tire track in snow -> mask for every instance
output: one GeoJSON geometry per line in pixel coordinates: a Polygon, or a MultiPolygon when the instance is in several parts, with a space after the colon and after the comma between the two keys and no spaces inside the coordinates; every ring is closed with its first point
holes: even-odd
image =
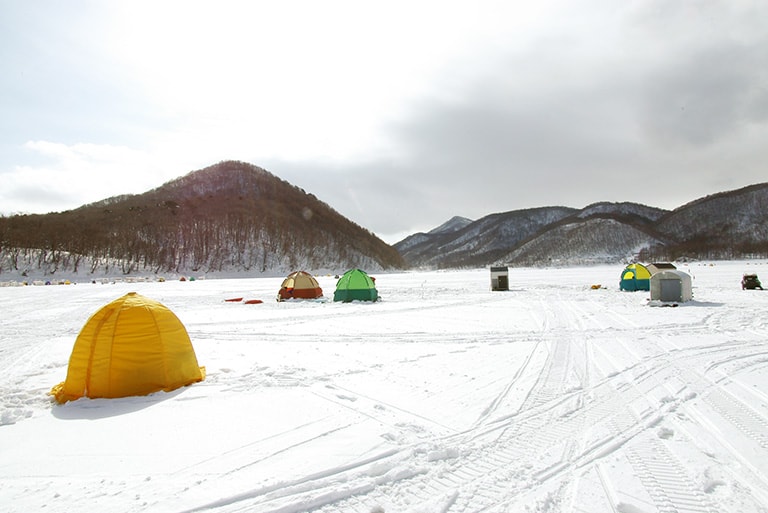
{"type": "MultiPolygon", "coordinates": [[[[526,454],[530,455],[550,445],[565,433],[547,434],[542,440],[522,452],[508,443],[509,437],[505,437],[504,446],[500,448],[497,443],[493,448],[473,452],[470,456],[471,463],[452,468],[451,461],[457,451],[450,448],[453,442],[445,439],[448,449],[431,449],[427,447],[412,448],[420,455],[425,467],[444,467],[439,474],[426,480],[414,488],[410,483],[425,472],[412,470],[404,473],[416,476],[408,476],[407,496],[409,502],[428,503],[441,494],[456,498],[450,501],[453,507],[461,497],[457,495],[456,488],[476,485],[476,489],[470,492],[473,502],[481,501],[490,504],[501,494],[508,492],[510,479],[525,475],[525,469],[515,469],[513,464],[526,454]],[[487,476],[497,476],[489,483],[487,476]],[[500,476],[498,470],[502,469],[500,476]]],[[[546,362],[545,379],[540,379],[534,386],[536,392],[529,396],[531,402],[526,409],[539,409],[546,414],[547,408],[537,408],[557,399],[568,368],[569,343],[555,339],[546,362]]],[[[371,498],[378,497],[378,503],[387,503],[388,497],[397,497],[402,486],[399,479],[386,483],[381,483],[375,491],[354,486],[339,511],[349,511],[348,506],[359,500],[353,497],[362,491],[371,498]]],[[[548,419],[541,419],[538,423],[542,425],[547,423],[548,419]]],[[[227,511],[238,511],[228,507],[227,511]]],[[[301,498],[300,503],[308,502],[301,498]]],[[[322,495],[318,488],[316,494],[322,495]]],[[[252,498],[243,496],[243,500],[252,498]]]]}
{"type": "MultiPolygon", "coordinates": [[[[31,369],[27,362],[34,361],[45,361],[45,355],[50,349],[52,342],[43,343],[25,346],[15,345],[8,346],[4,343],[4,352],[8,353],[3,360],[3,364],[0,370],[4,376],[5,384],[0,386],[0,426],[13,424],[33,416],[36,409],[43,410],[51,403],[51,399],[47,394],[54,383],[41,387],[36,382],[34,386],[30,383],[37,381],[35,378],[59,367],[58,363],[51,363],[35,369],[31,369]]],[[[62,375],[62,381],[66,374],[66,369],[62,375]]]]}
{"type": "Polygon", "coordinates": [[[379,400],[338,385],[326,385],[323,391],[313,390],[313,394],[323,399],[350,410],[365,417],[373,419],[386,425],[391,425],[390,421],[384,418],[383,414],[373,414],[379,407],[383,406],[417,420],[425,422],[439,428],[442,431],[454,433],[455,429],[436,420],[397,406],[391,403],[379,400]],[[350,404],[350,398],[354,398],[355,403],[362,399],[361,403],[365,403],[365,411],[360,404],[350,404]],[[336,390],[346,393],[346,395],[340,395],[336,390]]]}
{"type": "MultiPolygon", "coordinates": [[[[754,344],[747,353],[741,352],[734,354],[730,352],[723,352],[716,355],[720,359],[711,361],[711,353],[707,354],[703,373],[699,374],[690,369],[685,369],[686,379],[692,392],[710,408],[724,418],[748,439],[762,449],[768,451],[768,418],[745,403],[735,395],[726,390],[724,386],[733,382],[729,371],[721,368],[737,362],[740,370],[756,365],[764,365],[768,354],[763,348],[763,344],[754,344]],[[717,370],[720,379],[710,378],[705,375],[717,370]]],[[[757,393],[763,396],[762,392],[750,390],[747,386],[745,389],[751,394],[757,393]]],[[[763,480],[768,486],[768,479],[763,480]]]]}
{"type": "MultiPolygon", "coordinates": [[[[409,488],[411,500],[418,503],[426,501],[433,495],[459,489],[463,490],[456,498],[454,506],[451,510],[462,511],[470,507],[476,510],[481,505],[492,506],[502,497],[510,493],[510,483],[520,483],[523,489],[538,479],[527,465],[520,466],[519,462],[527,460],[548,449],[561,445],[562,440],[570,440],[562,445],[562,454],[557,454],[556,459],[575,452],[575,444],[569,438],[575,430],[566,422],[559,422],[552,416],[554,405],[564,405],[563,395],[579,396],[579,392],[566,393],[567,377],[571,369],[570,360],[572,341],[558,338],[550,342],[550,350],[542,372],[518,412],[527,412],[530,418],[509,417],[503,422],[501,431],[493,442],[462,456],[462,464],[454,469],[448,463],[442,467],[438,475],[426,482],[409,488]]],[[[387,496],[398,495],[395,490],[389,490],[379,495],[378,502],[385,501],[387,496]]],[[[499,430],[498,426],[483,426],[478,431],[486,433],[499,430]]],[[[583,427],[583,419],[576,419],[576,423],[583,427]]],[[[478,439],[478,433],[472,433],[471,439],[478,439]]]]}
{"type": "Polygon", "coordinates": [[[507,398],[511,391],[528,369],[535,354],[539,351],[542,343],[539,339],[527,355],[522,365],[503,389],[486,408],[479,417],[473,424],[472,428],[475,429],[487,423],[488,419],[498,410],[500,406],[507,398]]]}
{"type": "Polygon", "coordinates": [[[567,320],[563,320],[564,313],[571,310],[562,307],[562,303],[555,304],[540,298],[538,311],[542,313],[542,320],[535,319],[539,326],[539,335],[536,344],[529,353],[522,365],[511,379],[475,422],[473,427],[478,428],[488,423],[491,416],[497,412],[508,397],[510,392],[529,368],[535,353],[545,346],[548,350],[548,356],[544,364],[544,370],[538,374],[537,379],[522,404],[518,407],[518,411],[533,407],[537,404],[547,403],[556,394],[560,393],[568,370],[566,363],[569,357],[560,353],[570,351],[569,345],[562,343],[559,337],[549,341],[548,334],[554,326],[570,326],[569,322],[576,320],[577,324],[582,325],[578,315],[568,315],[567,320]],[[552,383],[554,377],[555,383],[552,383]]]}
{"type": "Polygon", "coordinates": [[[399,461],[397,450],[390,450],[363,460],[353,462],[347,465],[332,468],[288,481],[284,481],[227,496],[191,509],[186,509],[181,513],[193,513],[205,511],[219,511],[224,512],[252,511],[257,507],[264,512],[298,513],[323,507],[328,504],[369,492],[380,482],[411,477],[412,473],[402,472],[375,477],[383,472],[382,468],[389,470],[396,467],[392,464],[385,464],[390,458],[399,461]]]}
{"type": "MultiPolygon", "coordinates": [[[[744,344],[725,344],[721,346],[710,346],[688,355],[678,362],[676,369],[685,386],[680,392],[684,400],[698,398],[728,420],[748,438],[765,450],[767,440],[765,434],[768,430],[768,419],[748,407],[724,389],[721,384],[705,376],[708,371],[733,361],[753,358],[762,363],[763,351],[758,345],[751,347],[746,355],[742,352],[744,344]]],[[[657,438],[651,438],[640,445],[636,441],[625,453],[629,461],[638,471],[639,478],[662,512],[702,512],[713,513],[717,511],[700,488],[686,472],[685,468],[657,438]]],[[[742,453],[726,442],[724,447],[747,467],[740,478],[747,474],[758,489],[765,489],[768,485],[766,477],[747,460],[742,453]]],[[[692,415],[704,429],[711,431],[713,436],[723,442],[722,436],[707,417],[705,421],[699,415],[692,415]]],[[[688,409],[688,413],[693,414],[695,410],[688,409]]],[[[749,493],[742,489],[742,493],[749,493]]]]}
{"type": "MultiPolygon", "coordinates": [[[[753,504],[768,505],[768,477],[764,469],[758,468],[753,452],[745,454],[743,443],[738,439],[722,434],[720,425],[713,422],[709,415],[703,415],[694,408],[688,410],[688,416],[692,419],[702,428],[709,432],[719,443],[724,450],[741,464],[737,474],[731,467],[722,467],[726,472],[732,475],[732,479],[738,484],[741,498],[745,504],[748,498],[753,504]]],[[[696,437],[691,436],[692,440],[696,441],[696,437]]],[[[756,461],[763,462],[765,458],[756,461]]],[[[704,450],[711,450],[708,446],[704,450]]]]}
{"type": "MultiPolygon", "coordinates": [[[[602,418],[608,418],[607,424],[610,428],[610,432],[604,437],[603,441],[585,449],[578,457],[571,457],[574,466],[582,467],[589,464],[598,458],[620,447],[643,430],[655,424],[658,412],[651,411],[641,414],[632,411],[628,408],[623,408],[620,412],[616,411],[616,404],[626,404],[637,398],[642,398],[644,393],[631,394],[627,390],[613,398],[609,396],[599,405],[584,412],[590,417],[594,417],[590,421],[597,421],[602,418]]],[[[686,369],[688,360],[703,356],[698,354],[682,355],[682,360],[677,362],[671,360],[666,369],[679,365],[686,369]]],[[[554,466],[549,476],[539,474],[545,479],[553,477],[561,470],[567,470],[567,461],[560,470],[554,466]]],[[[651,375],[647,374],[644,380],[647,386],[651,375]]],[[[667,407],[671,410],[674,405],[671,404],[667,407]]],[[[688,488],[696,488],[689,483],[688,488]]],[[[706,351],[703,357],[709,357],[706,351]]],[[[541,430],[548,426],[539,426],[541,430]]],[[[707,511],[706,507],[701,511],[707,511]]]]}
{"type": "MultiPolygon", "coordinates": [[[[529,419],[510,418],[511,426],[503,429],[489,454],[510,454],[509,448],[498,445],[514,443],[517,450],[513,451],[510,457],[500,462],[497,468],[509,468],[511,463],[516,460],[534,458],[539,454],[555,448],[559,450],[549,465],[538,469],[518,469],[517,475],[527,475],[537,481],[545,480],[548,474],[557,473],[565,460],[574,459],[584,450],[581,441],[573,433],[582,433],[585,427],[598,419],[604,419],[616,401],[606,400],[604,409],[592,407],[594,414],[586,415],[583,390],[568,390],[566,377],[572,370],[570,365],[573,346],[579,345],[574,336],[569,340],[558,339],[552,342],[552,350],[541,375],[542,379],[536,383],[528,395],[525,403],[519,411],[533,413],[529,419]],[[542,410],[542,415],[534,415],[537,410],[542,410]]],[[[614,415],[609,417],[615,434],[625,432],[639,422],[636,416],[628,412],[621,417],[614,415]]],[[[566,311],[566,324],[579,326],[584,333],[592,327],[579,312],[566,311]]],[[[555,306],[554,316],[560,325],[563,321],[563,310],[555,306]]],[[[509,487],[505,484],[493,497],[502,496],[509,487]]],[[[588,373],[582,374],[582,384],[586,385],[584,380],[588,373]]],[[[478,497],[473,497],[469,502],[475,503],[478,497]]],[[[491,455],[485,459],[493,459],[491,455]]]]}
{"type": "MultiPolygon", "coordinates": [[[[537,479],[543,482],[556,477],[560,474],[593,464],[602,457],[620,449],[638,435],[656,424],[658,419],[674,408],[674,403],[669,403],[659,411],[628,407],[635,401],[645,399],[648,392],[656,388],[655,383],[660,379],[651,379],[651,373],[646,373],[638,383],[644,385],[642,390],[638,387],[622,384],[616,389],[619,393],[612,399],[609,393],[601,403],[594,406],[585,408],[581,419],[590,418],[589,423],[601,423],[607,432],[602,438],[594,440],[591,446],[583,447],[580,453],[574,450],[574,445],[570,444],[570,451],[565,451],[561,462],[534,474],[537,479]]],[[[710,506],[697,489],[694,483],[689,480],[683,484],[662,482],[661,486],[671,489],[685,489],[676,495],[670,491],[674,509],[662,509],[658,511],[710,511],[710,506]],[[693,501],[688,497],[692,495],[697,498],[693,501]],[[684,509],[690,507],[694,509],[684,509]]],[[[702,356],[696,353],[687,355],[680,361],[671,360],[665,364],[666,372],[674,372],[677,365],[686,366],[689,360],[702,356]]],[[[606,499],[611,501],[611,492],[606,488],[606,499]]],[[[502,502],[506,506],[514,502],[513,498],[502,502]]],[[[540,429],[546,429],[550,426],[541,426],[540,429]]],[[[569,432],[569,428],[561,432],[569,432]]]]}
{"type": "MultiPolygon", "coordinates": [[[[736,356],[741,348],[735,346],[698,348],[652,357],[653,364],[629,369],[625,373],[638,373],[630,381],[618,374],[602,381],[589,390],[596,399],[578,405],[570,412],[557,412],[566,402],[561,397],[544,400],[550,395],[544,386],[541,394],[534,392],[529,407],[506,419],[483,426],[480,430],[487,434],[495,430],[497,435],[489,442],[486,435],[466,442],[486,440],[478,445],[462,445],[460,436],[452,436],[403,449],[401,455],[411,450],[416,455],[400,467],[393,465],[388,476],[376,478],[364,472],[349,480],[349,485],[341,489],[336,483],[340,478],[332,469],[314,482],[305,481],[299,493],[282,490],[280,500],[273,499],[275,508],[259,510],[292,513],[312,509],[323,512],[370,511],[401,511],[435,504],[436,497],[448,497],[440,511],[451,512],[481,511],[511,504],[534,484],[540,484],[596,462],[602,457],[626,446],[635,437],[654,424],[666,412],[646,407],[641,403],[656,401],[655,396],[648,396],[670,377],[696,363],[709,362],[716,355],[724,361],[736,356]],[[584,425],[599,426],[597,435],[584,442],[584,425]]],[[[638,477],[663,512],[709,512],[707,501],[701,498],[690,480],[680,479],[674,472],[675,460],[666,457],[659,462],[651,459],[640,447],[628,456],[638,473],[638,477]],[[648,476],[657,475],[656,480],[643,480],[643,472],[648,476]]],[[[565,347],[554,347],[548,360],[548,371],[554,379],[563,374],[565,347]]],[[[248,511],[252,500],[232,502],[225,511],[248,511]]]]}
{"type": "Polygon", "coordinates": [[[727,392],[720,387],[717,387],[704,394],[702,398],[706,403],[732,424],[747,437],[752,440],[763,449],[768,450],[768,420],[733,395],[727,392]]]}
{"type": "MultiPolygon", "coordinates": [[[[636,364],[588,385],[582,374],[583,391],[568,386],[579,341],[588,330],[588,319],[581,318],[576,330],[557,328],[558,338],[543,336],[542,343],[549,344],[550,350],[542,380],[536,382],[528,393],[525,406],[507,417],[491,420],[488,414],[468,433],[443,437],[400,449],[399,455],[414,454],[399,461],[393,461],[385,475],[364,467],[351,477],[346,470],[330,469],[313,480],[304,480],[298,488],[285,487],[271,503],[260,503],[259,511],[293,513],[312,509],[326,513],[354,511],[399,511],[420,509],[444,512],[469,512],[508,506],[533,485],[550,482],[578,469],[593,465],[606,455],[622,450],[661,512],[710,512],[706,497],[702,498],[689,478],[680,478],[674,471],[679,463],[669,451],[655,460],[656,450],[649,453],[635,439],[670,411],[686,390],[685,386],[697,377],[686,374],[688,368],[706,368],[713,361],[730,361],[744,357],[744,345],[722,344],[666,351],[646,357],[636,364]]],[[[245,498],[224,505],[226,511],[249,511],[253,498],[245,498]]],[[[570,313],[555,313],[546,322],[561,324],[574,323],[570,313]]],[[[496,412],[506,396],[503,390],[493,401],[496,412]]],[[[714,385],[701,381],[702,391],[708,390],[714,385]]],[[[747,352],[759,353],[757,346],[747,352]]]]}
{"type": "Polygon", "coordinates": [[[656,437],[648,436],[624,449],[624,455],[635,470],[636,474],[654,502],[659,513],[719,513],[691,478],[686,469],[662,443],[656,437]]]}

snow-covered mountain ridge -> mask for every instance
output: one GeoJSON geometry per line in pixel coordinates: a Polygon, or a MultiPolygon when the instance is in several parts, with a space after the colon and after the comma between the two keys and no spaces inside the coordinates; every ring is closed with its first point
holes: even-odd
{"type": "Polygon", "coordinates": [[[415,233],[391,247],[369,231],[347,219],[318,198],[249,163],[227,161],[188,174],[142,194],[116,196],[69,211],[42,215],[0,216],[0,279],[73,277],[80,278],[120,275],[279,275],[298,269],[336,273],[355,266],[374,271],[409,268],[472,268],[498,264],[525,265],[561,265],[622,262],[631,260],[722,259],[768,257],[768,182],[708,196],[669,211],[636,203],[599,202],[580,209],[556,205],[497,213],[475,220],[457,216],[426,233],[415,233]]]}
{"type": "Polygon", "coordinates": [[[565,207],[546,207],[492,214],[453,230],[439,229],[412,235],[394,245],[411,267],[432,268],[473,267],[499,264],[534,265],[600,263],[655,259],[674,260],[680,258],[747,258],[768,256],[768,182],[705,197],[670,211],[635,203],[598,202],[579,210],[565,207]]]}

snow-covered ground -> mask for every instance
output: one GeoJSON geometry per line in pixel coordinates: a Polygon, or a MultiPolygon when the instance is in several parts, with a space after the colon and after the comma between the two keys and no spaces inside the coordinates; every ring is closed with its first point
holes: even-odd
{"type": "MultiPolygon", "coordinates": [[[[510,292],[490,292],[489,270],[378,274],[379,303],[274,302],[282,278],[200,280],[188,282],[93,284],[0,288],[0,512],[320,512],[395,513],[494,512],[745,513],[768,510],[768,292],[740,290],[740,276],[748,270],[768,279],[768,262],[720,262],[680,267],[693,276],[694,300],[676,308],[648,307],[648,292],[619,292],[621,265],[563,269],[510,269],[510,292]],[[200,364],[208,368],[205,381],[176,391],[126,399],[84,399],[57,406],[46,393],[64,378],[75,337],[93,312],[131,290],[166,304],[186,325],[200,364]],[[264,304],[227,303],[226,298],[264,299],[264,304]]],[[[336,282],[331,276],[317,276],[328,298],[336,282]]]]}

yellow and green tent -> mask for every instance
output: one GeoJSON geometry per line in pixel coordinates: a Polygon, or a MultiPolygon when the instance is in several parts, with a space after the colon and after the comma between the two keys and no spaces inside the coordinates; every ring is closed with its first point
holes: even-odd
{"type": "Polygon", "coordinates": [[[203,380],[205,376],[205,368],[199,365],[186,328],[171,310],[156,301],[131,292],[104,306],[89,318],[77,337],[70,357],[66,380],[52,388],[51,393],[60,404],[83,397],[96,398],[112,398],[145,395],[161,390],[168,391],[203,380]]]}
{"type": "Polygon", "coordinates": [[[620,282],[620,290],[627,291],[634,291],[641,290],[650,291],[650,281],[651,273],[643,264],[637,263],[633,263],[626,266],[626,267],[622,272],[620,282]]]}

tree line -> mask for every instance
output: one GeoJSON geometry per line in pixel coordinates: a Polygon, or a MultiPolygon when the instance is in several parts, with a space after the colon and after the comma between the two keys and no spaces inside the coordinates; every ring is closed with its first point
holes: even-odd
{"type": "Polygon", "coordinates": [[[404,267],[399,254],[368,231],[354,224],[311,195],[250,164],[234,162],[225,162],[190,174],[144,194],[114,198],[61,213],[0,217],[0,244],[11,267],[19,264],[18,256],[26,249],[39,249],[46,258],[53,261],[66,255],[80,255],[92,261],[121,261],[125,272],[216,271],[233,268],[264,271],[273,267],[292,267],[296,265],[311,265],[317,268],[353,264],[356,259],[371,258],[383,267],[404,267]]]}

